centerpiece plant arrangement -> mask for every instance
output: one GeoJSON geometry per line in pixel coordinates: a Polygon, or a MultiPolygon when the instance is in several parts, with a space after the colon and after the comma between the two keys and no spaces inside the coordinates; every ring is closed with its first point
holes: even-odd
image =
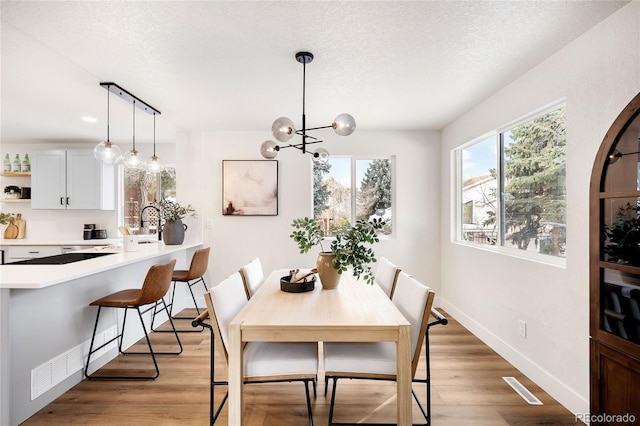
{"type": "Polygon", "coordinates": [[[385,226],[385,221],[381,219],[373,219],[372,221],[358,220],[355,225],[340,230],[330,244],[330,251],[325,251],[322,242],[325,236],[319,224],[311,218],[306,217],[298,219],[294,219],[292,223],[294,230],[290,236],[297,245],[301,254],[306,253],[316,245],[320,245],[321,251],[318,258],[317,269],[324,289],[336,288],[339,283],[340,275],[351,267],[353,275],[358,279],[363,278],[369,285],[374,283],[374,274],[370,264],[376,260],[372,246],[379,241],[378,232],[385,226]]]}
{"type": "Polygon", "coordinates": [[[184,241],[185,232],[188,227],[181,221],[188,215],[195,216],[195,211],[191,205],[184,206],[177,202],[167,199],[162,199],[159,204],[162,217],[164,219],[163,232],[163,240],[166,245],[181,245],[184,241]]]}

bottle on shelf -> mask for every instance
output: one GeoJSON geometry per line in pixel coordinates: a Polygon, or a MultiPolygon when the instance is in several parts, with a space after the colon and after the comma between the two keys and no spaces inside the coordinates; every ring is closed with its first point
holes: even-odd
{"type": "Polygon", "coordinates": [[[3,163],[3,172],[11,172],[12,167],[8,152],[5,156],[3,163]]]}
{"type": "Polygon", "coordinates": [[[28,154],[25,154],[25,155],[22,162],[22,172],[29,172],[31,171],[30,166],[30,162],[28,154]]]}
{"type": "Polygon", "coordinates": [[[13,162],[13,166],[12,171],[15,172],[21,172],[21,162],[18,154],[17,153],[13,162]]]}

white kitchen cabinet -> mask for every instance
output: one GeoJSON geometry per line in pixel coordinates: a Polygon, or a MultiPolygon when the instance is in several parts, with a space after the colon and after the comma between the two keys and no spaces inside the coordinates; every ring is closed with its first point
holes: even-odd
{"type": "Polygon", "coordinates": [[[111,210],[115,209],[115,166],[102,163],[96,160],[91,149],[71,149],[67,150],[50,150],[34,151],[32,158],[32,199],[31,208],[36,209],[88,209],[111,210]]]}
{"type": "Polygon", "coordinates": [[[62,250],[60,246],[8,246],[4,247],[5,255],[4,253],[5,263],[10,263],[28,259],[57,255],[61,254],[62,250]]]}

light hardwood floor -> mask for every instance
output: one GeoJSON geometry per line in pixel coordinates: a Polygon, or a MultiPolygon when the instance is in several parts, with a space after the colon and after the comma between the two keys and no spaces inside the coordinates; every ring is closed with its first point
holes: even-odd
{"type": "MultiPolygon", "coordinates": [[[[450,321],[447,326],[436,326],[431,329],[432,392],[432,426],[576,425],[574,416],[527,378],[446,314],[450,321]],[[503,381],[502,376],[514,376],[543,402],[542,406],[529,405],[503,381]]],[[[160,377],[153,381],[83,381],[26,421],[23,425],[209,425],[209,363],[210,339],[209,330],[199,333],[181,333],[184,351],[181,355],[159,355],[160,377]]],[[[308,424],[303,386],[299,383],[257,384],[245,386],[245,415],[249,426],[295,426],[308,424]]],[[[395,421],[395,387],[394,383],[340,380],[334,421],[395,421]]],[[[318,397],[312,401],[315,425],[327,424],[330,394],[325,397],[322,376],[318,385],[318,397]]],[[[134,368],[149,362],[148,357],[137,355],[119,356],[104,368],[134,368]]],[[[226,372],[221,359],[216,352],[216,380],[226,379],[226,372]]],[[[155,333],[154,338],[159,351],[163,342],[169,343],[171,334],[155,333]]],[[[426,393],[424,385],[415,384],[414,389],[423,400],[426,393]]],[[[227,425],[226,406],[216,425],[227,425]]],[[[225,389],[220,387],[216,389],[216,403],[222,399],[225,389]]],[[[415,376],[424,377],[424,357],[415,376]]],[[[422,418],[414,402],[414,422],[422,418]]],[[[179,328],[188,328],[189,321],[178,321],[179,328]]]]}

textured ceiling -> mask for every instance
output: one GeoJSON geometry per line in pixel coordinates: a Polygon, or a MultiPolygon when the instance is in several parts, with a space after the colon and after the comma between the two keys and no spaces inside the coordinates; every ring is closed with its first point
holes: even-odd
{"type": "MultiPolygon", "coordinates": [[[[1,135],[1,143],[41,141],[99,141],[105,138],[107,91],[99,86],[100,81],[114,81],[163,113],[157,120],[158,142],[173,141],[176,131],[261,130],[269,138],[271,122],[278,116],[289,116],[299,125],[302,107],[302,66],[294,60],[295,51],[309,50],[316,58],[307,68],[306,123],[311,127],[329,124],[340,112],[352,113],[360,129],[440,129],[622,7],[626,1],[164,1],[3,1],[1,5],[1,135]],[[80,120],[83,115],[97,118],[97,123],[88,124],[80,120]]],[[[132,106],[111,96],[111,140],[131,140],[132,106]]],[[[139,111],[136,116],[136,140],[152,140],[153,117],[139,111]]]]}

